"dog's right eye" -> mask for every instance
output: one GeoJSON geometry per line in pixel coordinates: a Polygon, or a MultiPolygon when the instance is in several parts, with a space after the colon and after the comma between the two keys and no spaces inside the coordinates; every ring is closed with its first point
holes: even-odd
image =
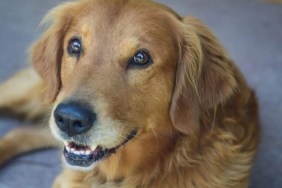
{"type": "Polygon", "coordinates": [[[79,56],[82,50],[81,40],[80,42],[80,40],[75,38],[76,39],[71,39],[69,42],[68,47],[68,51],[70,55],[72,55],[79,56]]]}

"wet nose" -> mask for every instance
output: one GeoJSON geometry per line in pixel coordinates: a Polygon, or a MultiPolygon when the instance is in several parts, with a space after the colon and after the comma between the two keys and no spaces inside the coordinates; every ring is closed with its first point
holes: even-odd
{"type": "Polygon", "coordinates": [[[88,107],[84,105],[78,104],[74,104],[71,103],[67,104],[59,104],[54,113],[55,121],[59,129],[64,132],[68,134],[69,136],[73,136],[81,134],[87,132],[93,125],[96,119],[96,114],[88,107]]]}

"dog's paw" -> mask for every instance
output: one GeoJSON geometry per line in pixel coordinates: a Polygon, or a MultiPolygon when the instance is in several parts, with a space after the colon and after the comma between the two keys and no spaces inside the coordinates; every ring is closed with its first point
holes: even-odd
{"type": "Polygon", "coordinates": [[[55,188],[62,188],[62,184],[58,177],[57,177],[54,182],[52,187],[55,188]]]}
{"type": "Polygon", "coordinates": [[[11,147],[8,147],[12,144],[7,140],[2,138],[0,138],[0,167],[4,165],[8,160],[10,160],[13,155],[14,152],[13,151],[11,147]]]}
{"type": "Polygon", "coordinates": [[[53,188],[90,188],[92,187],[90,182],[85,181],[84,182],[86,173],[79,172],[71,170],[64,170],[55,180],[53,184],[53,188]]]}
{"type": "Polygon", "coordinates": [[[53,186],[53,188],[91,188],[91,186],[90,185],[86,185],[81,183],[76,182],[72,182],[70,179],[68,182],[68,179],[64,180],[63,181],[60,177],[58,180],[58,178],[54,181],[53,186]]]}

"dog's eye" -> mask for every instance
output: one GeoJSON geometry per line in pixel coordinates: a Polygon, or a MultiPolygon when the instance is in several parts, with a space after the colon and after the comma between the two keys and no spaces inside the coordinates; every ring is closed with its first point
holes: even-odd
{"type": "Polygon", "coordinates": [[[73,39],[69,41],[68,47],[68,51],[70,55],[74,55],[79,56],[81,52],[82,47],[81,45],[81,41],[78,39],[73,39]]]}
{"type": "Polygon", "coordinates": [[[129,61],[129,66],[135,65],[138,66],[148,65],[148,64],[152,63],[152,60],[150,56],[147,52],[143,51],[138,51],[129,61]]]}

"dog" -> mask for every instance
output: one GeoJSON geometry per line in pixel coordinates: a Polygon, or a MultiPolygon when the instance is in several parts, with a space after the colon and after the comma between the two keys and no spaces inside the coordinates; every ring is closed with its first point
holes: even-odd
{"type": "Polygon", "coordinates": [[[258,145],[260,132],[257,100],[253,91],[247,84],[244,78],[213,33],[198,19],[190,17],[182,17],[166,6],[147,0],[83,0],[61,4],[49,12],[43,21],[47,28],[43,34],[33,45],[30,51],[30,59],[33,67],[22,71],[0,86],[0,107],[30,119],[39,119],[47,115],[51,132],[56,137],[56,141],[40,126],[20,128],[12,131],[0,140],[0,163],[4,164],[10,158],[21,153],[43,148],[47,146],[54,147],[62,146],[62,156],[66,169],[55,179],[54,188],[90,187],[101,188],[186,188],[190,187],[201,188],[240,188],[247,187],[251,169],[258,145]]]}

